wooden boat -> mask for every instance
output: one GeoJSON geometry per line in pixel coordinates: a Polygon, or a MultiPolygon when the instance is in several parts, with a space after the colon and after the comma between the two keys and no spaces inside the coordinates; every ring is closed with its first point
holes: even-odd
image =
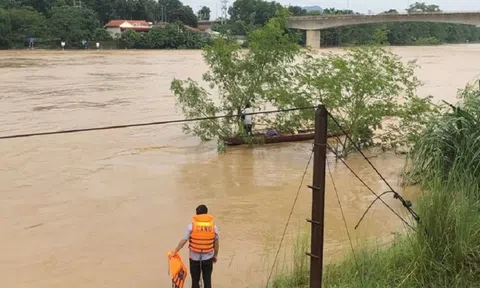
{"type": "MultiPolygon", "coordinates": [[[[263,133],[256,133],[252,136],[255,138],[252,143],[257,143],[268,144],[286,142],[293,142],[302,141],[313,140],[315,136],[314,129],[310,130],[299,130],[298,133],[280,133],[274,136],[268,136],[263,133]]],[[[229,146],[241,145],[246,143],[242,137],[232,137],[224,139],[225,144],[229,146]]],[[[333,137],[338,135],[329,134],[328,137],[333,137]]]]}

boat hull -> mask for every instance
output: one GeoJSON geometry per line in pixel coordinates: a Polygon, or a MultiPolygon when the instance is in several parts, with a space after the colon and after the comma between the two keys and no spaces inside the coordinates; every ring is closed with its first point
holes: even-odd
{"type": "MultiPolygon", "coordinates": [[[[313,140],[315,136],[314,130],[300,130],[298,134],[290,133],[281,133],[275,136],[268,136],[264,134],[259,133],[252,136],[256,138],[254,143],[269,144],[287,142],[293,142],[313,140]]],[[[233,146],[247,144],[242,137],[230,137],[232,138],[227,138],[223,140],[225,144],[229,146],[233,146]]],[[[329,133],[327,137],[331,137],[344,136],[340,133],[329,133]]]]}

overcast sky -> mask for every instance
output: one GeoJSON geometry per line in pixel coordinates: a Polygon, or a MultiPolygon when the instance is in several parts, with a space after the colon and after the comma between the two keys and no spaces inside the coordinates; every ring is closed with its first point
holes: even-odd
{"type": "MultiPolygon", "coordinates": [[[[357,12],[366,13],[370,10],[375,13],[382,12],[391,9],[403,10],[411,4],[415,2],[425,2],[428,4],[434,4],[439,5],[442,10],[447,11],[480,11],[480,0],[436,0],[432,1],[412,0],[277,0],[276,2],[286,5],[290,4],[300,6],[310,6],[317,5],[323,8],[329,8],[334,7],[338,9],[346,9],[348,8],[357,12]]],[[[220,0],[180,0],[186,5],[190,5],[196,13],[202,6],[209,6],[212,12],[210,17],[214,19],[220,16],[221,13],[220,8],[220,0]]],[[[229,0],[228,3],[229,6],[235,1],[233,0],[229,0]]]]}

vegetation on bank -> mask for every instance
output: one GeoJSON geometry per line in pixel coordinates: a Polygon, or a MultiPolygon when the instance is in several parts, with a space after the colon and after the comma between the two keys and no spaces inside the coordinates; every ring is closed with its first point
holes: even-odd
{"type": "MultiPolygon", "coordinates": [[[[444,106],[441,113],[431,119],[419,138],[415,140],[406,168],[407,184],[418,184],[423,191],[415,206],[421,220],[415,231],[399,236],[387,247],[372,247],[356,250],[356,258],[352,255],[337,264],[328,265],[325,270],[324,281],[325,287],[474,287],[478,287],[480,280],[480,155],[480,93],[477,81],[474,86],[468,86],[458,94],[459,102],[454,106],[444,106]]],[[[273,288],[308,287],[308,260],[304,255],[305,250],[299,244],[295,263],[306,263],[302,265],[296,265],[289,271],[275,279],[273,288]]]]}
{"type": "Polygon", "coordinates": [[[181,22],[176,22],[174,23],[165,25],[164,27],[155,27],[147,33],[137,33],[132,30],[125,31],[122,35],[120,41],[126,48],[145,49],[200,49],[213,42],[211,36],[187,29],[185,27],[181,22]]]}
{"type": "MultiPolygon", "coordinates": [[[[187,48],[198,49],[209,43],[209,37],[197,32],[185,29],[183,25],[198,27],[198,17],[189,6],[184,6],[179,0],[146,0],[140,1],[118,0],[106,0],[102,1],[88,0],[82,0],[79,7],[80,1],[66,0],[0,0],[0,48],[20,48],[29,47],[29,37],[35,38],[35,48],[59,48],[62,41],[66,43],[66,48],[79,48],[83,46],[82,41],[107,43],[110,48],[123,48],[127,46],[134,48],[163,49],[187,48]],[[113,19],[124,19],[145,20],[154,23],[167,21],[171,23],[164,28],[157,27],[147,33],[135,33],[131,30],[126,34],[126,39],[114,40],[108,32],[101,27],[113,19]]],[[[205,7],[200,11],[203,18],[209,16],[209,9],[205,7]]]]}
{"type": "MultiPolygon", "coordinates": [[[[377,42],[378,34],[385,35],[385,44],[392,45],[434,45],[444,43],[457,43],[476,42],[480,41],[480,28],[468,25],[416,22],[396,22],[392,23],[366,24],[334,28],[322,30],[321,37],[321,42],[324,47],[368,45],[377,42]]],[[[214,30],[220,32],[230,31],[233,35],[246,35],[250,32],[264,25],[274,16],[277,10],[283,8],[280,3],[261,0],[236,0],[229,10],[230,18],[226,25],[215,24],[214,30]]],[[[298,6],[289,6],[289,10],[294,16],[317,15],[345,15],[360,14],[350,10],[325,9],[322,11],[307,11],[298,6]]],[[[407,9],[407,13],[422,12],[441,12],[439,5],[429,5],[422,2],[415,2],[407,9]]],[[[305,45],[305,31],[294,31],[300,35],[300,44],[305,45]]],[[[382,13],[395,14],[399,12],[392,9],[382,13]]]]}
{"type": "MultiPolygon", "coordinates": [[[[82,48],[82,40],[105,43],[104,47],[115,48],[123,48],[128,45],[135,48],[161,49],[168,48],[201,48],[209,42],[208,37],[191,31],[184,34],[162,31],[157,27],[154,35],[136,34],[129,32],[125,41],[114,41],[102,27],[111,20],[119,19],[145,20],[155,24],[167,22],[171,24],[180,23],[196,28],[201,20],[211,20],[211,10],[204,6],[196,13],[187,5],[178,0],[144,0],[140,1],[120,0],[76,0],[0,0],[0,48],[21,48],[29,46],[28,38],[33,37],[37,48],[58,48],[61,41],[65,42],[67,48],[82,48]]],[[[455,43],[476,42],[480,41],[480,29],[473,26],[453,24],[427,23],[385,23],[342,27],[323,30],[321,36],[322,46],[353,46],[374,44],[395,45],[434,45],[444,43],[455,43]]],[[[234,35],[246,35],[255,30],[262,27],[284,7],[275,1],[255,0],[236,0],[229,9],[229,17],[224,25],[215,23],[213,30],[234,35]]],[[[289,6],[288,10],[293,16],[359,14],[349,10],[328,9],[308,12],[299,6],[289,6]]],[[[422,3],[414,3],[409,7],[408,12],[440,12],[439,6],[422,3]]],[[[300,45],[305,45],[305,31],[290,30],[290,34],[295,34],[300,45]]],[[[384,13],[398,13],[395,9],[384,13]]]]}
{"type": "MultiPolygon", "coordinates": [[[[399,57],[379,47],[366,47],[349,49],[340,55],[331,53],[316,56],[314,52],[302,50],[297,42],[298,38],[288,30],[288,10],[279,10],[278,17],[270,19],[266,25],[251,32],[247,37],[251,48],[247,51],[242,51],[240,45],[233,39],[228,37],[215,39],[212,45],[207,46],[204,51],[204,58],[210,69],[203,77],[213,91],[218,91],[219,103],[214,99],[218,97],[203,88],[195,81],[191,79],[172,81],[171,89],[177,98],[177,103],[187,118],[213,117],[217,115],[238,116],[221,119],[197,121],[193,124],[184,125],[185,131],[199,137],[204,141],[215,139],[222,145],[222,139],[235,136],[242,137],[247,142],[257,141],[246,134],[240,115],[247,104],[251,104],[254,111],[315,106],[321,104],[326,104],[345,129],[350,132],[357,145],[366,147],[373,144],[373,131],[381,127],[386,133],[380,140],[384,147],[395,148],[414,136],[430,114],[436,112],[430,98],[421,99],[416,94],[416,90],[420,83],[413,73],[416,67],[415,62],[403,63],[399,57]],[[386,116],[400,120],[396,123],[382,126],[382,121],[386,116]]],[[[254,125],[261,128],[256,130],[274,129],[278,132],[292,132],[313,128],[314,109],[268,115],[256,115],[254,125]]],[[[345,157],[350,152],[352,144],[347,141],[341,144],[347,148],[342,150],[345,157]]],[[[339,132],[333,121],[329,128],[334,132],[339,132]]]]}

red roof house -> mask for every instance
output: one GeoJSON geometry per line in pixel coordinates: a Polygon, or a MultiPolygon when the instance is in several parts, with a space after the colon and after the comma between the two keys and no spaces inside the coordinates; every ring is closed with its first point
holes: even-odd
{"type": "Polygon", "coordinates": [[[114,37],[118,37],[122,34],[121,33],[128,29],[131,29],[137,32],[146,32],[151,31],[152,27],[149,22],[148,22],[144,20],[112,20],[103,27],[114,37]]]}

